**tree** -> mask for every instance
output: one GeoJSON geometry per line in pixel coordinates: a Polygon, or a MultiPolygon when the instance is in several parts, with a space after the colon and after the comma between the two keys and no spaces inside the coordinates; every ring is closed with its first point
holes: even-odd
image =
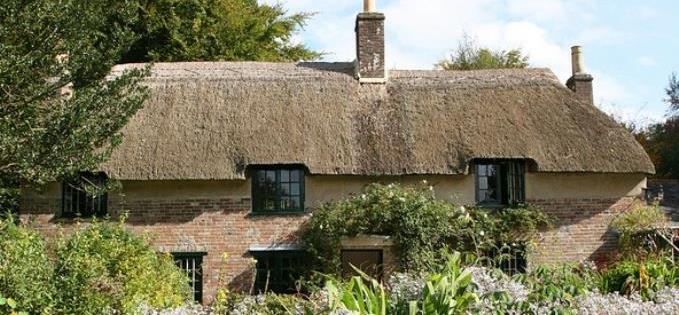
{"type": "Polygon", "coordinates": [[[670,77],[668,86],[666,89],[666,93],[668,97],[666,100],[670,107],[670,113],[675,114],[679,113],[679,80],[676,73],[673,73],[670,77]]]}
{"type": "Polygon", "coordinates": [[[146,89],[139,84],[144,76],[144,70],[129,71],[115,77],[107,77],[111,68],[129,48],[134,39],[134,35],[123,21],[134,21],[136,7],[132,1],[81,0],[5,0],[0,3],[0,206],[10,206],[12,200],[6,197],[17,197],[19,187],[43,184],[68,177],[81,171],[94,168],[108,157],[121,138],[119,131],[141,106],[147,95],[146,89]]]}
{"type": "Polygon", "coordinates": [[[634,134],[641,145],[645,148],[656,168],[656,177],[679,178],[679,81],[675,73],[670,76],[668,87],[666,89],[666,101],[669,106],[667,121],[654,124],[645,129],[637,130],[634,134]]]}
{"type": "Polygon", "coordinates": [[[437,68],[445,70],[470,70],[491,69],[514,68],[525,68],[529,65],[528,61],[528,57],[523,55],[520,49],[513,49],[508,51],[502,50],[492,50],[488,48],[478,46],[474,39],[464,33],[463,39],[459,42],[458,47],[451,55],[449,59],[445,59],[436,64],[437,68]]]}
{"type": "Polygon", "coordinates": [[[310,60],[318,58],[320,54],[308,49],[303,45],[293,41],[293,35],[306,21],[310,17],[310,13],[298,13],[287,16],[281,5],[272,5],[260,4],[255,0],[137,0],[137,18],[129,25],[137,37],[129,51],[122,56],[121,62],[174,61],[272,61],[276,62],[310,60]]]}

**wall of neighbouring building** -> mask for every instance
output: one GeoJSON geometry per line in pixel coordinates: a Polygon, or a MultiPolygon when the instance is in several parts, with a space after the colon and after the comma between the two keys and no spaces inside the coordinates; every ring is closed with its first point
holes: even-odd
{"type": "MultiPolygon", "coordinates": [[[[122,193],[109,193],[109,213],[115,218],[124,211],[128,212],[127,224],[134,232],[151,232],[154,244],[163,251],[204,251],[208,253],[204,260],[204,295],[209,302],[220,282],[236,290],[248,290],[253,278],[253,266],[248,251],[252,246],[267,246],[273,244],[294,244],[298,236],[298,228],[309,214],[294,214],[273,216],[251,215],[250,180],[231,181],[123,181],[122,193]],[[223,253],[228,253],[229,259],[223,262],[223,253]]],[[[618,213],[626,209],[645,184],[645,176],[641,174],[569,174],[527,173],[526,178],[526,198],[557,218],[555,228],[545,234],[533,261],[550,262],[595,258],[612,250],[615,244],[615,237],[607,231],[608,222],[618,213]]],[[[360,191],[367,184],[374,182],[415,184],[425,179],[434,186],[437,196],[461,204],[471,204],[474,200],[474,176],[398,176],[378,177],[333,175],[335,176],[306,176],[306,207],[314,208],[326,201],[336,200],[360,191]]],[[[67,232],[74,226],[73,221],[54,217],[61,209],[61,186],[54,183],[41,192],[27,192],[22,203],[21,215],[49,236],[56,233],[58,224],[67,232]]]]}

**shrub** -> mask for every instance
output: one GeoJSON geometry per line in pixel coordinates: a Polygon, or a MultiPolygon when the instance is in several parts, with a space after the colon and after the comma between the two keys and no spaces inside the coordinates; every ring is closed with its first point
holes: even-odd
{"type": "Polygon", "coordinates": [[[463,253],[465,257],[479,258],[487,255],[507,243],[531,240],[537,233],[538,229],[549,224],[549,218],[537,208],[526,206],[511,210],[505,209],[500,210],[460,207],[434,197],[433,186],[422,185],[405,187],[395,184],[384,185],[376,184],[367,186],[363,193],[340,201],[325,204],[315,211],[304,227],[302,240],[307,249],[317,261],[316,268],[326,273],[340,274],[340,241],[342,236],[355,236],[359,234],[369,234],[388,235],[394,239],[401,265],[407,270],[430,270],[445,261],[446,248],[451,248],[463,253]]]}
{"type": "Polygon", "coordinates": [[[55,283],[58,289],[59,312],[71,314],[99,314],[117,311],[127,314],[132,313],[143,303],[155,308],[167,308],[179,306],[190,299],[190,291],[186,277],[174,264],[169,254],[157,254],[146,238],[136,236],[125,229],[122,224],[94,222],[86,228],[75,232],[69,239],[60,241],[56,249],[57,262],[55,272],[55,283]]]}
{"type": "Polygon", "coordinates": [[[35,231],[22,225],[16,225],[11,216],[4,220],[0,219],[0,295],[16,299],[20,305],[22,310],[32,314],[52,314],[55,291],[52,282],[52,263],[46,253],[45,243],[42,237],[35,231]]]}
{"type": "Polygon", "coordinates": [[[625,294],[639,293],[643,298],[648,299],[653,298],[657,292],[668,286],[675,286],[679,285],[679,268],[671,259],[664,257],[659,257],[639,262],[635,260],[625,260],[615,263],[602,273],[598,288],[602,292],[606,293],[619,292],[625,294]]]}
{"type": "Polygon", "coordinates": [[[305,315],[328,314],[327,308],[319,303],[314,303],[314,299],[306,299],[300,296],[294,295],[279,295],[270,293],[262,295],[231,294],[228,298],[221,301],[219,305],[212,305],[212,311],[214,314],[245,315],[255,314],[258,315],[273,315],[286,314],[305,315]]]}
{"type": "Polygon", "coordinates": [[[658,247],[655,241],[656,236],[655,234],[657,229],[666,225],[667,219],[663,210],[657,205],[648,206],[637,202],[632,208],[619,215],[611,222],[610,227],[619,233],[619,247],[622,253],[627,256],[643,256],[655,251],[658,247]]]}

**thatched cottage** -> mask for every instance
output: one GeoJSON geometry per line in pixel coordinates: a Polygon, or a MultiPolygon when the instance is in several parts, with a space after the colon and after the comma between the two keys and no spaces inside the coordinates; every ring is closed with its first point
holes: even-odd
{"type": "MultiPolygon", "coordinates": [[[[573,76],[564,86],[549,69],[525,69],[469,71],[425,71],[389,70],[385,69],[384,14],[375,13],[367,0],[366,11],[356,16],[356,61],[352,63],[296,63],[226,62],[156,63],[147,82],[153,96],[124,129],[124,141],[97,175],[88,174],[91,180],[117,179],[122,185],[122,192],[92,198],[64,183],[55,183],[43,192],[26,194],[21,212],[49,235],[59,226],[72,227],[72,214],[118,216],[122,210],[129,211],[128,225],[136,231],[150,231],[159,250],[172,252],[191,275],[197,299],[209,300],[221,280],[232,288],[262,288],[262,274],[270,274],[269,287],[279,291],[289,288],[288,273],[299,258],[296,232],[315,207],[324,202],[348,196],[372,182],[415,183],[425,179],[434,185],[438,196],[463,204],[505,204],[520,201],[535,204],[558,218],[556,227],[542,239],[539,262],[556,262],[594,258],[615,248],[615,236],[606,230],[610,219],[628,206],[646,185],[646,175],[654,173],[652,162],[633,136],[593,105],[592,77],[582,71],[580,48],[573,47],[573,76]]],[[[114,73],[142,65],[116,65],[114,73]]]]}

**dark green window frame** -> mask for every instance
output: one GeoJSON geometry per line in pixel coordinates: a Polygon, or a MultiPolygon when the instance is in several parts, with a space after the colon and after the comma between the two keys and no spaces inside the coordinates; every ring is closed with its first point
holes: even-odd
{"type": "Polygon", "coordinates": [[[254,294],[262,294],[270,292],[280,294],[293,294],[298,293],[298,287],[297,282],[307,270],[308,254],[302,250],[293,249],[280,250],[250,251],[250,254],[257,260],[254,288],[254,294]]]}
{"type": "Polygon", "coordinates": [[[251,168],[252,190],[252,212],[257,214],[298,213],[304,212],[305,194],[305,172],[304,168],[300,166],[280,165],[275,166],[259,166],[251,168]]]}
{"type": "Polygon", "coordinates": [[[177,267],[181,269],[188,277],[189,285],[191,288],[193,296],[195,302],[202,303],[203,299],[203,257],[208,254],[205,252],[172,252],[173,259],[177,267]]]}
{"type": "Polygon", "coordinates": [[[85,172],[80,174],[76,179],[62,182],[62,209],[61,216],[67,218],[83,217],[84,218],[96,216],[101,217],[106,216],[108,212],[108,196],[106,192],[102,194],[93,196],[88,194],[84,189],[84,185],[93,185],[102,187],[106,184],[107,178],[106,174],[102,172],[98,173],[85,172]]]}
{"type": "Polygon", "coordinates": [[[505,206],[515,206],[525,202],[525,160],[504,160],[492,159],[490,160],[475,160],[474,165],[475,189],[477,204],[484,206],[496,207],[505,206]]]}

